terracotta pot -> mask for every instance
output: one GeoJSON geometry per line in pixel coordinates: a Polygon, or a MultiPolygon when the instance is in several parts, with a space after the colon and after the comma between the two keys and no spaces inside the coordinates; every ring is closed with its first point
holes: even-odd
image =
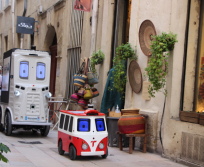
{"type": "Polygon", "coordinates": [[[139,113],[139,109],[124,109],[126,110],[121,110],[122,115],[119,120],[118,123],[118,128],[120,133],[127,134],[141,134],[145,132],[145,121],[144,117],[142,117],[139,113]]]}

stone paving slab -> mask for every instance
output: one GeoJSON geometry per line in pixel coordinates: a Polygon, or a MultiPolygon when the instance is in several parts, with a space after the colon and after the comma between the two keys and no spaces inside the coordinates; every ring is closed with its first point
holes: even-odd
{"type": "Polygon", "coordinates": [[[129,167],[133,166],[144,167],[183,167],[184,165],[179,164],[175,163],[156,154],[146,153],[145,154],[138,150],[134,150],[132,155],[128,153],[128,148],[124,148],[124,151],[119,151],[119,148],[113,147],[109,147],[109,155],[106,159],[102,159],[102,158],[98,156],[88,157],[79,157],[74,161],[70,160],[67,152],[62,156],[58,154],[57,143],[57,131],[55,130],[50,132],[47,137],[41,137],[40,133],[35,134],[30,131],[23,131],[21,130],[13,132],[12,136],[5,136],[4,133],[0,133],[0,142],[9,146],[11,152],[4,155],[10,160],[7,164],[0,161],[0,167],[105,167],[114,167],[112,166],[121,167],[129,167]],[[18,141],[33,142],[39,141],[43,144],[27,144],[21,143],[18,141]]]}

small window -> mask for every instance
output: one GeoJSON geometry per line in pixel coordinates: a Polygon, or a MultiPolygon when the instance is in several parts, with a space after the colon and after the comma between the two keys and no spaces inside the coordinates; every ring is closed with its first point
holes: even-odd
{"type": "Polygon", "coordinates": [[[8,6],[9,4],[9,0],[6,0],[5,2],[5,6],[8,6]]]}
{"type": "Polygon", "coordinates": [[[105,131],[105,128],[104,119],[95,119],[96,127],[97,131],[105,131]]]}
{"type": "Polygon", "coordinates": [[[62,115],[61,113],[60,124],[59,128],[62,129],[64,123],[64,119],[65,115],[63,114],[62,115]]]}
{"type": "Polygon", "coordinates": [[[45,63],[37,63],[37,80],[44,80],[45,78],[45,63]]]}
{"type": "Polygon", "coordinates": [[[2,0],[0,0],[0,12],[2,9],[2,0]]]}
{"type": "Polygon", "coordinates": [[[29,71],[29,63],[26,61],[21,61],[20,64],[20,78],[23,79],[28,79],[29,71]]]}
{"type": "Polygon", "coordinates": [[[69,128],[69,132],[72,132],[73,122],[73,117],[71,117],[70,122],[69,128]]]}
{"type": "Polygon", "coordinates": [[[77,130],[80,132],[89,132],[90,130],[90,119],[78,119],[78,125],[77,130]]]}
{"type": "Polygon", "coordinates": [[[65,121],[64,130],[67,130],[68,128],[69,119],[69,115],[66,115],[65,121]]]}

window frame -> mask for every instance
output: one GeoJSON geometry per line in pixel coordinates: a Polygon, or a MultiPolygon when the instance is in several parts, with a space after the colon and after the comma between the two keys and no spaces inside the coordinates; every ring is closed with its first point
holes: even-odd
{"type": "Polygon", "coordinates": [[[10,0],[5,0],[5,6],[6,8],[9,4],[10,0]]]}
{"type": "Polygon", "coordinates": [[[65,118],[65,114],[62,114],[61,112],[60,119],[59,128],[62,129],[63,129],[64,125],[65,118]],[[62,117],[63,117],[63,118],[62,119],[62,117]]]}
{"type": "Polygon", "coordinates": [[[45,80],[46,76],[46,63],[42,62],[37,62],[36,69],[36,80],[41,80],[39,81],[45,80]],[[45,67],[44,74],[44,78],[42,79],[37,77],[38,63],[40,63],[44,64],[44,69],[45,67]]]}
{"type": "Polygon", "coordinates": [[[70,118],[70,116],[69,115],[65,115],[65,117],[64,128],[63,128],[66,132],[68,129],[70,118]],[[68,120],[67,121],[67,119],[68,119],[68,120]]]}
{"type": "Polygon", "coordinates": [[[0,13],[3,9],[3,2],[2,1],[4,0],[0,0],[0,13]]]}
{"type": "Polygon", "coordinates": [[[181,84],[181,88],[180,105],[179,112],[175,112],[175,110],[173,106],[171,110],[171,118],[174,119],[180,118],[181,112],[182,111],[187,111],[196,112],[195,110],[196,102],[195,104],[196,98],[195,99],[196,93],[196,87],[197,63],[199,48],[200,25],[201,23],[201,5],[200,1],[194,1],[190,2],[189,0],[188,4],[186,25],[185,42],[184,48],[183,67],[181,84]],[[191,43],[191,41],[197,41],[197,43],[195,42],[191,43]]]}
{"type": "Polygon", "coordinates": [[[104,118],[95,118],[95,124],[97,133],[98,132],[105,132],[106,130],[106,128],[104,118]],[[104,130],[103,131],[99,131],[97,127],[97,119],[102,119],[103,124],[104,126],[104,130]]]}
{"type": "Polygon", "coordinates": [[[69,123],[69,129],[68,127],[70,133],[71,131],[72,133],[73,127],[73,116],[71,116],[69,123]]]}
{"type": "Polygon", "coordinates": [[[78,118],[77,121],[77,131],[80,132],[90,132],[91,130],[91,119],[87,118],[78,118]],[[79,131],[79,123],[80,121],[78,120],[88,120],[89,124],[88,123],[89,127],[88,125],[88,131],[79,131]]]}
{"type": "Polygon", "coordinates": [[[19,72],[19,77],[20,79],[24,79],[28,80],[29,78],[29,61],[20,61],[19,72]],[[27,62],[28,64],[28,76],[26,77],[22,77],[20,76],[21,66],[21,62],[27,62]]]}

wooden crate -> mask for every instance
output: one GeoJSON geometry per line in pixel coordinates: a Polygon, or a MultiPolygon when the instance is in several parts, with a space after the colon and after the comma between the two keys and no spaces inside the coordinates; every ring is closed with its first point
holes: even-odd
{"type": "Polygon", "coordinates": [[[121,112],[119,113],[115,113],[115,111],[110,111],[110,109],[108,109],[109,115],[109,117],[121,117],[121,112]]]}
{"type": "Polygon", "coordinates": [[[194,123],[199,124],[200,114],[195,112],[193,112],[181,111],[180,114],[180,120],[182,121],[194,123]]]}
{"type": "Polygon", "coordinates": [[[109,113],[109,117],[121,117],[121,112],[119,113],[115,113],[115,111],[110,111],[109,113]]]}
{"type": "Polygon", "coordinates": [[[204,114],[200,114],[199,124],[202,125],[204,125],[204,114]]]}

